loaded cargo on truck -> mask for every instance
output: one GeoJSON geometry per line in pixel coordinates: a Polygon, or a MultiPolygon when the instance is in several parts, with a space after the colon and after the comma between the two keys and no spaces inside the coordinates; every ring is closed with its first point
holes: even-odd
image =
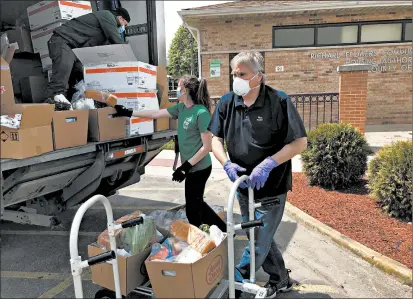
{"type": "Polygon", "coordinates": [[[163,145],[173,139],[176,134],[173,121],[159,120],[112,118],[116,110],[110,106],[97,106],[97,109],[83,110],[54,111],[53,105],[41,104],[42,91],[50,77],[51,61],[44,61],[48,57],[47,40],[51,37],[50,29],[57,28],[74,17],[101,10],[111,10],[121,7],[128,9],[131,19],[122,37],[128,44],[75,49],[75,53],[83,65],[84,76],[87,70],[93,69],[90,58],[100,53],[100,74],[95,70],[85,79],[85,83],[95,83],[93,89],[107,92],[116,96],[119,100],[139,109],[162,109],[171,105],[168,98],[168,84],[166,72],[166,57],[163,1],[13,1],[8,3],[9,13],[2,15],[2,54],[7,53],[1,61],[1,114],[11,123],[19,123],[18,127],[1,126],[1,219],[14,222],[46,226],[57,224],[59,213],[84,201],[94,194],[113,195],[117,190],[139,182],[147,164],[160,152],[163,145]],[[103,69],[110,69],[116,63],[121,67],[125,63],[134,68],[133,72],[123,73],[126,85],[117,85],[107,81],[103,69]],[[103,53],[111,53],[123,51],[129,55],[103,59],[103,53]]]}

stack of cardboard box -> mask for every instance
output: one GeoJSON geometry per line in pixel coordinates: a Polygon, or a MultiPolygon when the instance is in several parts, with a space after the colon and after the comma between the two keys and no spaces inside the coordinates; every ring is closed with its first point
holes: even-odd
{"type": "Polygon", "coordinates": [[[62,25],[66,21],[92,12],[92,7],[90,1],[43,1],[27,8],[31,32],[31,36],[34,53],[39,53],[42,63],[43,70],[51,70],[52,62],[50,58],[47,43],[53,33],[54,29],[62,25]]]}
{"type": "MultiPolygon", "coordinates": [[[[133,109],[136,111],[155,110],[159,109],[159,104],[157,94],[157,66],[137,61],[129,44],[121,44],[88,48],[74,49],[74,53],[82,63],[84,67],[84,81],[88,90],[98,90],[111,93],[118,97],[118,104],[122,105],[129,109],[133,109]]],[[[131,119],[127,119],[126,128],[126,136],[143,135],[153,134],[154,130],[154,123],[153,119],[132,117],[131,119]]],[[[105,113],[98,110],[94,114],[105,113]]],[[[95,138],[101,140],[102,136],[95,138]]]]}
{"type": "Polygon", "coordinates": [[[67,111],[54,111],[54,105],[44,104],[16,104],[14,98],[14,93],[9,64],[2,56],[1,58],[0,95],[1,115],[12,115],[21,114],[20,128],[15,129],[5,126],[1,126],[0,131],[1,149],[0,154],[0,158],[15,159],[22,159],[41,155],[45,153],[60,149],[83,145],[87,143],[88,127],[88,119],[89,111],[85,110],[67,111]]]}

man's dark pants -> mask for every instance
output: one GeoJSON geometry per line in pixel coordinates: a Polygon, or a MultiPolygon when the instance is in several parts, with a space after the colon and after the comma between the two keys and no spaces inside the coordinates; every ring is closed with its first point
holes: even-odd
{"type": "Polygon", "coordinates": [[[45,91],[45,100],[48,98],[52,98],[59,93],[64,95],[68,98],[69,102],[74,91],[72,90],[68,93],[69,86],[73,87],[74,84],[83,78],[83,72],[82,65],[73,52],[70,46],[62,38],[55,34],[50,39],[48,43],[49,54],[52,61],[52,74],[51,79],[45,91]]]}

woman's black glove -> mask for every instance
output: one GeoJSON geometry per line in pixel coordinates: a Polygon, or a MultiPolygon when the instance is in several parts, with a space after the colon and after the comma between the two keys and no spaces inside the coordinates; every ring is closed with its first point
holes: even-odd
{"type": "Polygon", "coordinates": [[[133,111],[132,109],[128,109],[125,107],[121,105],[115,105],[114,108],[115,108],[117,112],[113,117],[132,117],[133,111]]]}
{"type": "Polygon", "coordinates": [[[173,181],[182,182],[186,177],[189,171],[192,167],[192,165],[187,161],[185,161],[179,168],[178,167],[174,173],[173,172],[172,179],[173,181]]]}

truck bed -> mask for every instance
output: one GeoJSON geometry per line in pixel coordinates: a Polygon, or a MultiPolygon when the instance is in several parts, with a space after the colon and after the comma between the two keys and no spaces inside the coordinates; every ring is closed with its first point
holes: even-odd
{"type": "Polygon", "coordinates": [[[2,171],[4,171],[37,164],[66,158],[78,155],[86,154],[92,152],[96,151],[97,145],[130,139],[133,139],[143,137],[149,137],[149,141],[154,140],[170,137],[176,135],[176,130],[166,130],[164,131],[156,132],[152,134],[144,135],[133,136],[124,138],[107,141],[95,142],[90,142],[83,146],[69,148],[50,152],[39,156],[23,159],[2,159],[0,160],[2,171]]]}

